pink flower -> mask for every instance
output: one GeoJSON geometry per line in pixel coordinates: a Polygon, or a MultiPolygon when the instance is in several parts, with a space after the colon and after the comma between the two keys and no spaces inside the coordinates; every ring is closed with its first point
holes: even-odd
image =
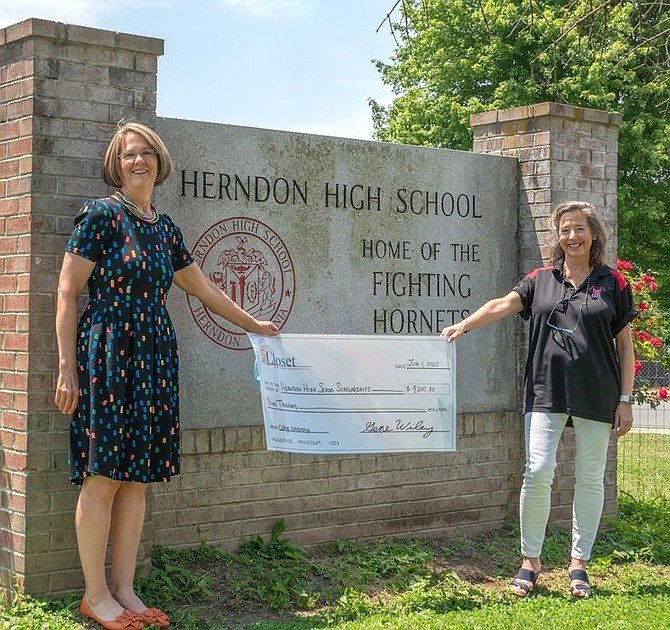
{"type": "Polygon", "coordinates": [[[635,361],[635,376],[637,376],[642,369],[643,367],[643,363],[640,361],[635,361]]]}
{"type": "Polygon", "coordinates": [[[667,399],[668,393],[666,388],[661,386],[660,388],[659,386],[658,394],[659,398],[663,400],[667,399]]]}
{"type": "Polygon", "coordinates": [[[652,338],[649,340],[652,345],[657,348],[657,349],[661,347],[662,343],[660,339],[658,338],[652,338]]]}
{"type": "Polygon", "coordinates": [[[628,261],[619,259],[617,259],[616,264],[618,269],[629,271],[633,270],[633,264],[628,261]]]}
{"type": "Polygon", "coordinates": [[[651,336],[648,332],[644,331],[640,333],[639,334],[639,338],[643,341],[649,341],[651,340],[651,336]]]}
{"type": "Polygon", "coordinates": [[[642,302],[641,301],[638,305],[638,309],[642,312],[646,311],[648,310],[648,306],[646,303],[642,302]]]}

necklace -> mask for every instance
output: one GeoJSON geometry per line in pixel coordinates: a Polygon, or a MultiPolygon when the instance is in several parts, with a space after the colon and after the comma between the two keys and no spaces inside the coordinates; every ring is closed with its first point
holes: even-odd
{"type": "Polygon", "coordinates": [[[575,290],[579,288],[583,284],[586,279],[590,277],[593,268],[589,267],[585,274],[578,276],[580,277],[575,276],[569,279],[566,274],[567,267],[564,264],[563,269],[563,273],[564,285],[566,279],[570,281],[572,280],[574,285],[575,290]],[[579,281],[576,279],[579,278],[579,281]]]}
{"type": "Polygon", "coordinates": [[[132,214],[137,218],[145,222],[152,224],[157,223],[159,218],[157,213],[152,204],[151,207],[151,215],[147,216],[138,205],[129,198],[121,191],[119,191],[119,195],[120,199],[130,212],[132,214]]]}

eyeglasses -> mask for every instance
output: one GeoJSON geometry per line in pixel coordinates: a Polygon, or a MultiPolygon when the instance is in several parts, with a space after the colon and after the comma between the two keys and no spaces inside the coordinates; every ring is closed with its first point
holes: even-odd
{"type": "Polygon", "coordinates": [[[589,279],[583,301],[580,305],[575,326],[572,328],[564,328],[551,323],[552,317],[554,317],[560,304],[559,314],[566,314],[570,300],[565,294],[566,293],[565,284],[563,285],[563,289],[561,299],[558,300],[552,309],[546,323],[548,327],[554,330],[568,334],[574,334],[578,328],[581,321],[583,309],[587,304],[590,286],[590,277],[589,279]]]}
{"type": "Polygon", "coordinates": [[[157,152],[153,149],[145,149],[139,153],[131,152],[125,152],[119,155],[119,158],[123,161],[129,162],[133,162],[137,159],[138,155],[142,157],[142,159],[146,161],[157,158],[157,152]]]}

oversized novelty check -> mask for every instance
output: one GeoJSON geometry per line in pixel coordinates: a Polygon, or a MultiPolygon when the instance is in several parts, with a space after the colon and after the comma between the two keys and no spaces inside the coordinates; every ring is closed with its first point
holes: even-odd
{"type": "Polygon", "coordinates": [[[455,451],[455,346],[438,337],[411,336],[303,335],[282,334],[274,338],[248,334],[255,353],[261,392],[267,444],[269,450],[311,453],[348,453],[442,451],[455,451]]]}

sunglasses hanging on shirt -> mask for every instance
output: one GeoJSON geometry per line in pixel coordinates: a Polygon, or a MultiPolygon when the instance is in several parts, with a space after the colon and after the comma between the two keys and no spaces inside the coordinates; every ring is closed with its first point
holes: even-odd
{"type": "Polygon", "coordinates": [[[583,309],[586,307],[588,299],[590,287],[590,275],[589,275],[585,294],[584,298],[579,307],[574,327],[570,328],[557,325],[560,323],[568,323],[570,317],[568,314],[570,304],[572,300],[566,295],[566,287],[564,277],[562,284],[563,285],[561,298],[556,303],[552,309],[546,323],[548,327],[554,330],[569,334],[575,333],[579,326],[581,321],[583,309]]]}

